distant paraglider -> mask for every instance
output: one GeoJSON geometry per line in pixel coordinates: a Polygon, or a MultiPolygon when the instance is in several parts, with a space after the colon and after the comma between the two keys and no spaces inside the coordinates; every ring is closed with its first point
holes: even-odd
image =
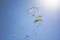
{"type": "Polygon", "coordinates": [[[27,35],[26,34],[25,39],[28,39],[29,37],[29,35],[27,35]]]}

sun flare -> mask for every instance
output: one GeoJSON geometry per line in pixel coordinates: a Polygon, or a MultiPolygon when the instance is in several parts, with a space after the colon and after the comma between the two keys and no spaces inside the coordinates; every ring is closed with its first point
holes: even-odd
{"type": "Polygon", "coordinates": [[[59,1],[60,0],[38,0],[38,3],[43,5],[45,7],[49,9],[53,9],[58,7],[59,1]]]}

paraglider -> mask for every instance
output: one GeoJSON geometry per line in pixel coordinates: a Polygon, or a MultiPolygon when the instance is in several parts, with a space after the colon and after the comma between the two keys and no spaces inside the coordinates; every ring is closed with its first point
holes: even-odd
{"type": "MultiPolygon", "coordinates": [[[[38,8],[36,7],[32,7],[28,9],[29,14],[30,13],[36,10],[38,10],[38,8]]],[[[34,17],[35,16],[35,12],[32,16],[34,17]]]]}
{"type": "Polygon", "coordinates": [[[26,34],[25,39],[28,39],[29,37],[29,35],[27,35],[26,34]]]}
{"type": "MultiPolygon", "coordinates": [[[[43,16],[39,15],[36,15],[35,12],[32,16],[35,18],[34,23],[42,24],[41,23],[42,23],[42,19],[40,18],[43,16]],[[39,23],[39,22],[40,22],[40,23],[39,23]]],[[[29,14],[30,13],[36,10],[38,10],[38,8],[36,7],[32,7],[28,9],[29,14]]]]}

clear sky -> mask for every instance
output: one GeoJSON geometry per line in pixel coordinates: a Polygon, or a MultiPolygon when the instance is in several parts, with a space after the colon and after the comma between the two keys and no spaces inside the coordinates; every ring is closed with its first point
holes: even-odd
{"type": "Polygon", "coordinates": [[[60,11],[59,13],[59,8],[58,6],[55,10],[51,9],[49,10],[45,8],[45,5],[44,7],[42,3],[39,4],[36,0],[2,0],[1,3],[1,22],[0,31],[1,29],[0,34],[0,40],[26,40],[25,37],[26,35],[30,35],[29,36],[28,40],[60,40],[60,33],[59,29],[60,31],[59,27],[60,29],[59,25],[60,26],[59,24],[60,20],[59,22],[60,19],[59,18],[60,14],[59,16],[60,11]],[[34,23],[34,18],[36,18],[32,16],[33,14],[36,15],[41,15],[42,17],[42,21],[44,22],[37,28],[36,26],[38,25],[34,23]],[[35,12],[30,13],[29,14],[28,9],[32,7],[36,7],[40,9],[35,11],[35,12]],[[35,37],[35,33],[37,33],[37,37],[35,37]]]}

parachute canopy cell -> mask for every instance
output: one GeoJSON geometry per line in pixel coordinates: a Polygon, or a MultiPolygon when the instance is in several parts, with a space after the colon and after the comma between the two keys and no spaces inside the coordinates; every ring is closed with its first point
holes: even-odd
{"type": "Polygon", "coordinates": [[[38,9],[37,7],[32,7],[27,11],[30,12],[31,12],[35,10],[39,10],[38,9]]]}

